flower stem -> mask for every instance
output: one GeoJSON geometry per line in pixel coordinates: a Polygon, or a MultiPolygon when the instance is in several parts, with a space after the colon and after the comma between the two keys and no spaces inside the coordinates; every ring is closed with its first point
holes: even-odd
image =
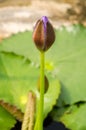
{"type": "Polygon", "coordinates": [[[43,117],[44,103],[44,52],[41,52],[40,55],[40,95],[38,107],[37,116],[34,130],[43,130],[43,117]]]}
{"type": "Polygon", "coordinates": [[[40,120],[39,125],[39,129],[37,130],[43,130],[43,117],[44,103],[44,52],[41,52],[40,56],[41,56],[40,58],[41,62],[40,67],[40,95],[39,108],[39,122],[40,120]]]}

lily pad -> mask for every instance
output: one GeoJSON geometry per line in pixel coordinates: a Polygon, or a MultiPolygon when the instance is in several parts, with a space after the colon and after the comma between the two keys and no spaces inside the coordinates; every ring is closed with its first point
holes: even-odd
{"type": "Polygon", "coordinates": [[[10,130],[13,126],[14,128],[14,126],[16,122],[16,121],[13,117],[12,115],[11,115],[4,109],[0,106],[0,129],[3,130],[10,130]]]}
{"type": "Polygon", "coordinates": [[[0,46],[0,51],[11,52],[15,53],[15,54],[23,56],[31,60],[33,59],[33,61],[37,63],[39,58],[38,51],[36,48],[34,42],[33,44],[32,36],[32,32],[31,32],[25,31],[27,32],[15,34],[13,35],[9,38],[4,39],[1,43],[0,46]]]}
{"type": "MultiPolygon", "coordinates": [[[[15,106],[23,112],[25,111],[25,106],[27,101],[27,97],[28,93],[30,90],[34,91],[38,99],[39,99],[39,93],[37,89],[37,83],[40,71],[40,69],[36,67],[33,66],[28,59],[26,61],[25,57],[20,56],[10,53],[0,53],[0,99],[11,104],[15,106]]],[[[60,92],[60,85],[59,80],[48,75],[49,83],[49,88],[47,92],[44,97],[45,98],[44,107],[44,117],[46,117],[49,112],[50,112],[52,108],[59,96],[60,92]]]]}
{"type": "MultiPolygon", "coordinates": [[[[65,28],[63,27],[58,30],[56,30],[56,40],[54,44],[49,50],[50,51],[46,52],[46,71],[48,71],[51,75],[51,76],[55,77],[59,79],[62,85],[62,89],[58,105],[61,106],[68,104],[72,104],[79,101],[86,101],[86,76],[85,72],[86,64],[86,56],[85,58],[86,52],[86,28],[80,25],[75,25],[65,28]]],[[[15,53],[16,54],[21,55],[29,59],[35,66],[39,66],[39,53],[36,48],[32,40],[32,33],[30,32],[23,32],[25,33],[20,33],[2,41],[1,45],[0,46],[0,51],[11,52],[15,53]]]]}
{"type": "Polygon", "coordinates": [[[53,115],[54,120],[59,121],[60,121],[66,125],[66,127],[72,130],[86,130],[86,117],[85,119],[86,115],[86,104],[83,104],[79,106],[79,107],[75,105],[73,105],[69,107],[65,108],[67,107],[57,109],[57,110],[53,112],[55,113],[52,113],[53,115]]]}

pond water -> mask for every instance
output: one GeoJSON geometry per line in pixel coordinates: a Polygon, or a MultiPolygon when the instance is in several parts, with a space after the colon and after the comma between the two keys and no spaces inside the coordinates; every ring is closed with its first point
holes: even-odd
{"type": "MultiPolygon", "coordinates": [[[[42,130],[70,130],[66,128],[65,127],[62,123],[53,121],[50,117],[47,117],[44,122],[44,129],[42,130]]],[[[10,129],[13,130],[21,130],[21,123],[19,122],[17,122],[14,128],[10,129]]]]}
{"type": "MultiPolygon", "coordinates": [[[[53,123],[52,121],[49,125],[45,126],[44,125],[44,130],[69,130],[66,128],[65,127],[63,124],[59,123],[53,121],[53,123]]],[[[21,130],[21,123],[18,122],[15,127],[10,130],[21,130]]]]}

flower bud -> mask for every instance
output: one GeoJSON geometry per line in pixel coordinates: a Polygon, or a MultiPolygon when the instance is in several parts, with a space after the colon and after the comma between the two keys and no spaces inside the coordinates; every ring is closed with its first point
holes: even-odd
{"type": "MultiPolygon", "coordinates": [[[[45,83],[44,89],[44,93],[46,93],[49,87],[49,83],[47,78],[48,77],[44,76],[44,85],[45,83]]],[[[38,80],[38,87],[37,85],[38,88],[39,93],[40,91],[40,77],[38,80]]]]}
{"type": "Polygon", "coordinates": [[[42,18],[38,20],[35,26],[33,33],[33,39],[37,48],[41,51],[45,51],[49,49],[54,42],[55,40],[55,33],[53,28],[51,24],[46,16],[43,16],[42,18]]]}

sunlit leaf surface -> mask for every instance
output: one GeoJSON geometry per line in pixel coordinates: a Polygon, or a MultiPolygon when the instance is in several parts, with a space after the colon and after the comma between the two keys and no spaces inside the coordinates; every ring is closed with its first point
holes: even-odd
{"type": "MultiPolygon", "coordinates": [[[[65,28],[63,27],[56,31],[56,40],[54,44],[46,53],[46,61],[45,65],[46,71],[50,72],[53,77],[57,77],[61,82],[62,86],[62,90],[59,102],[59,105],[72,104],[79,101],[84,100],[85,102],[86,98],[86,73],[86,49],[86,28],[82,27],[84,26],[76,25],[65,28]]],[[[16,54],[24,56],[30,60],[33,64],[35,66],[39,66],[39,52],[36,48],[32,40],[32,33],[30,32],[26,32],[24,33],[20,33],[9,38],[4,40],[1,44],[0,47],[0,51],[11,52],[15,53],[16,54]]]]}

